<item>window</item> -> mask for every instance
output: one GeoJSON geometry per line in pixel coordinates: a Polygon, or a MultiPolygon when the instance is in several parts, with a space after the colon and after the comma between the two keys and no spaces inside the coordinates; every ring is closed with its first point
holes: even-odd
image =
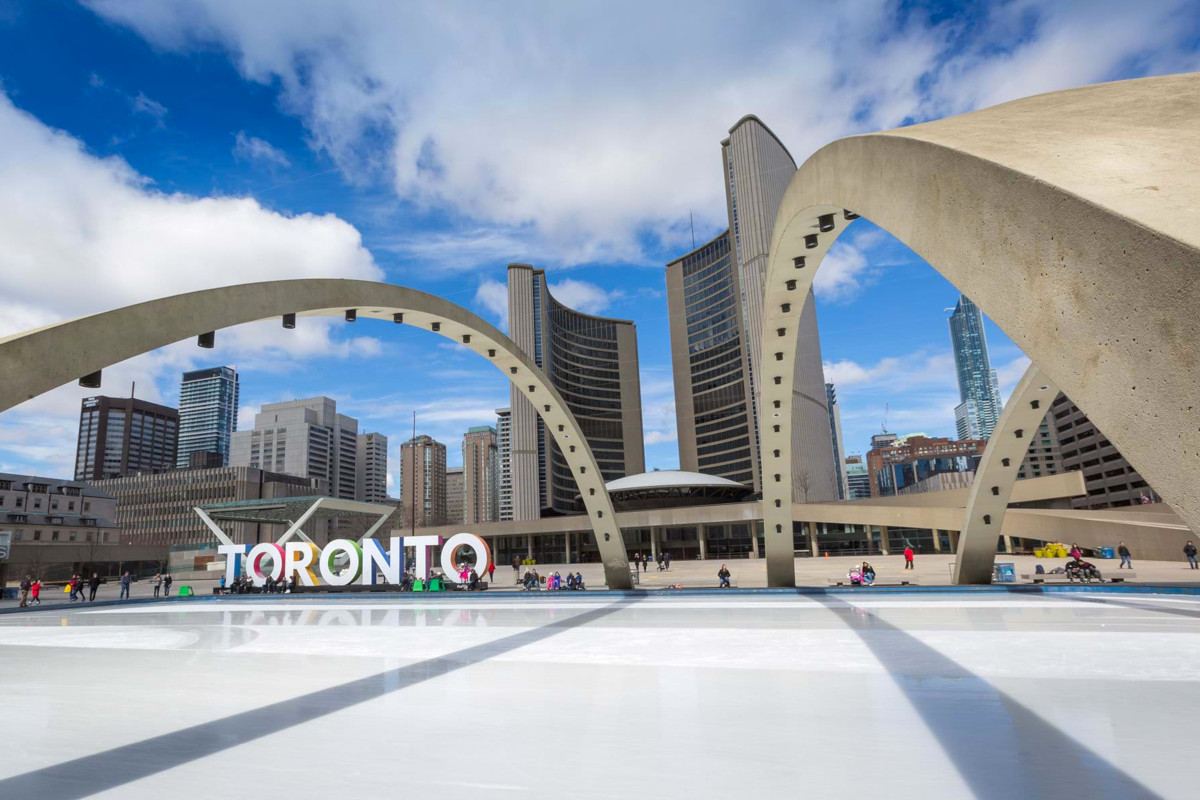
{"type": "Polygon", "coordinates": [[[15,500],[15,506],[20,509],[23,505],[23,498],[18,496],[15,500]]]}
{"type": "Polygon", "coordinates": [[[58,541],[59,539],[59,532],[54,530],[51,534],[51,540],[54,541],[58,541]]]}
{"type": "Polygon", "coordinates": [[[16,542],[20,540],[24,537],[22,531],[18,530],[13,533],[13,538],[16,542]]]}
{"type": "Polygon", "coordinates": [[[34,531],[33,536],[33,540],[36,541],[40,541],[42,536],[42,532],[40,531],[34,531]]]}

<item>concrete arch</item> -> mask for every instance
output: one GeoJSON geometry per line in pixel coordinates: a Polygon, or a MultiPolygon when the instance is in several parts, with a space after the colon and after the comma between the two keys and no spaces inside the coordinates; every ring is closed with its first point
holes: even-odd
{"type": "Polygon", "coordinates": [[[1033,97],[931,123],[834,141],[802,164],[784,196],[774,228],[765,294],[763,391],[760,398],[766,550],[770,585],[793,586],[790,442],[769,424],[775,410],[790,418],[792,368],[801,303],[829,246],[856,215],[868,218],[900,239],[966,294],[1022,348],[1101,429],[1193,530],[1200,530],[1200,329],[1193,322],[1200,299],[1200,136],[1200,73],[1104,84],[1033,97]]]}
{"type": "Polygon", "coordinates": [[[188,293],[146,302],[18,334],[0,340],[0,412],[65,383],[159,347],[230,326],[284,316],[341,316],[353,308],[358,318],[374,318],[424,328],[467,347],[493,364],[530,399],[564,454],[576,478],[603,560],[607,585],[615,590],[633,588],[622,534],[595,458],[571,411],[543,373],[507,336],[474,314],[446,300],[415,290],[390,284],[355,280],[305,279],[244,284],[188,293]]]}
{"type": "Polygon", "coordinates": [[[979,464],[969,495],[957,549],[953,582],[957,584],[990,584],[997,548],[997,541],[1017,476],[1030,444],[1058,392],[1058,386],[1035,364],[1030,364],[1005,406],[979,464]]]}

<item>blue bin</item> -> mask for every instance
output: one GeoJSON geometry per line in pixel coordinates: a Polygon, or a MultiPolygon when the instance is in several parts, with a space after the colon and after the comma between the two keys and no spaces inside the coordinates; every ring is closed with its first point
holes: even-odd
{"type": "Polygon", "coordinates": [[[1011,562],[1002,562],[994,564],[993,582],[1016,582],[1015,564],[1011,562]]]}
{"type": "Polygon", "coordinates": [[[1113,547],[1102,547],[1099,549],[1102,559],[1115,559],[1115,552],[1113,547]]]}

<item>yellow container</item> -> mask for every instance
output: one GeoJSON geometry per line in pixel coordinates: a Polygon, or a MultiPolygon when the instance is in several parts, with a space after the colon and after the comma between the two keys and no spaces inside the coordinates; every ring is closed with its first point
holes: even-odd
{"type": "Polygon", "coordinates": [[[1034,554],[1036,558],[1045,558],[1045,549],[1035,549],[1034,554]]]}

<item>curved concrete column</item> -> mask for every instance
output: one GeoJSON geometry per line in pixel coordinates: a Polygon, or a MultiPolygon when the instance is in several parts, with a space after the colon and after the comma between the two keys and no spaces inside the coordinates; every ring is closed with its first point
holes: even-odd
{"type": "MultiPolygon", "coordinates": [[[[796,332],[803,303],[795,302],[783,313],[782,298],[806,288],[833,238],[840,232],[841,209],[850,209],[893,233],[974,301],[1079,406],[1194,531],[1200,528],[1200,326],[1191,323],[1200,301],[1200,130],[1200,73],[1111,83],[1042,95],[935,122],[835,141],[810,157],[797,171],[782,201],[773,234],[764,300],[775,317],[763,323],[763,353],[769,353],[779,328],[796,332]],[[833,213],[834,228],[820,232],[818,219],[833,213]]],[[[792,585],[789,491],[772,477],[787,475],[791,437],[760,424],[769,583],[792,585]]],[[[762,384],[772,390],[792,367],[785,359],[764,358],[762,384]]],[[[781,420],[790,419],[790,392],[766,398],[781,401],[781,420]]]]}
{"type": "Polygon", "coordinates": [[[1031,364],[1010,397],[994,430],[977,469],[966,507],[956,555],[954,578],[956,584],[991,584],[998,539],[1017,475],[1032,440],[1058,392],[1058,386],[1044,374],[1037,364],[1031,364]]]}
{"type": "Polygon", "coordinates": [[[307,279],[246,284],[176,295],[70,321],[0,339],[0,412],[65,383],[148,351],[200,334],[249,322],[284,316],[341,316],[353,308],[358,317],[395,321],[429,330],[472,350],[493,364],[529,398],[555,439],[575,475],[603,561],[607,585],[614,589],[632,589],[626,551],[616,515],[594,456],[571,411],[540,369],[510,339],[478,316],[442,298],[396,285],[355,280],[307,279]]]}

